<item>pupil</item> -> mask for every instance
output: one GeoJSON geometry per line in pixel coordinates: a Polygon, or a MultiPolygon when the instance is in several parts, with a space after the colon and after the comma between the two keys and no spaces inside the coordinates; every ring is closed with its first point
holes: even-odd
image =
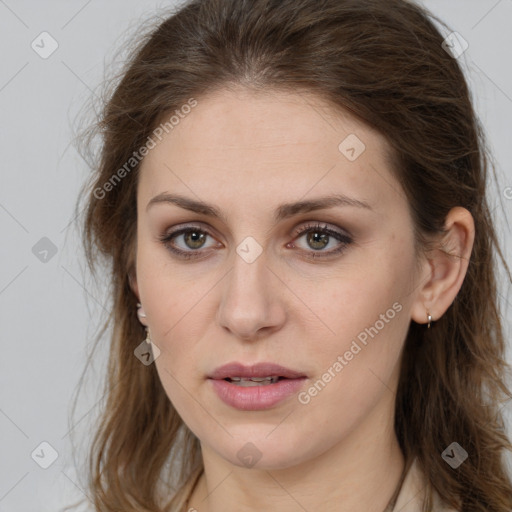
{"type": "Polygon", "coordinates": [[[189,232],[186,236],[186,242],[189,247],[194,248],[198,248],[202,246],[204,242],[204,234],[195,232],[189,232]],[[188,243],[191,239],[192,243],[188,243]]]}
{"type": "Polygon", "coordinates": [[[316,250],[324,248],[328,243],[329,235],[328,235],[321,233],[315,232],[311,232],[308,237],[308,243],[312,248],[316,250]]]}

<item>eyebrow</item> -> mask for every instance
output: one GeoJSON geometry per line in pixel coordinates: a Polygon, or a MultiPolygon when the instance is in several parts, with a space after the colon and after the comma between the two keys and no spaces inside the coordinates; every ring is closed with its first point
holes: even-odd
{"type": "MultiPolygon", "coordinates": [[[[301,213],[308,213],[313,211],[331,208],[338,206],[347,206],[365,209],[373,211],[373,208],[366,202],[352,198],[342,194],[336,194],[318,198],[283,204],[277,208],[274,213],[274,220],[277,222],[301,213]]],[[[204,202],[191,199],[180,195],[164,192],[152,198],[147,204],[146,211],[153,205],[161,203],[173,204],[190,211],[219,219],[227,224],[227,219],[216,206],[204,202]]]]}

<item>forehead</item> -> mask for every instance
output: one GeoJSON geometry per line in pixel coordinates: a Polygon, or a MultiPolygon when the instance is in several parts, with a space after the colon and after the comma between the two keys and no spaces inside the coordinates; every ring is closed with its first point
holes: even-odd
{"type": "MultiPolygon", "coordinates": [[[[388,148],[384,137],[352,114],[348,110],[332,104],[311,93],[270,90],[266,92],[255,91],[243,88],[218,90],[197,100],[197,105],[187,114],[180,116],[171,132],[176,143],[199,147],[204,151],[214,151],[220,148],[227,151],[241,149],[245,151],[257,151],[276,148],[284,144],[305,146],[312,145],[319,149],[337,149],[341,137],[354,133],[359,135],[367,146],[385,152],[388,148]]],[[[163,116],[164,120],[171,116],[163,116]]]]}
{"type": "Polygon", "coordinates": [[[388,156],[389,146],[382,135],[346,111],[334,106],[312,94],[277,91],[257,92],[245,89],[225,89],[197,99],[197,104],[188,114],[180,116],[179,121],[146,156],[141,165],[140,193],[147,197],[172,189],[211,199],[213,191],[217,197],[229,190],[231,198],[260,201],[265,197],[282,195],[282,199],[299,198],[310,192],[326,193],[335,188],[344,193],[358,195],[360,199],[378,200],[379,187],[393,182],[388,156]]]}

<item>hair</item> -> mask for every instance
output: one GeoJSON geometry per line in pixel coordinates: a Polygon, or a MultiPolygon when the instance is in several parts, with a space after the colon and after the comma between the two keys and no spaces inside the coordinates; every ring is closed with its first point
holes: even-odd
{"type": "Polygon", "coordinates": [[[424,253],[431,248],[432,235],[442,236],[447,213],[457,205],[470,211],[475,223],[475,240],[465,280],[454,302],[430,330],[411,321],[405,342],[395,406],[395,431],[406,461],[416,458],[428,482],[424,511],[432,510],[434,489],[445,503],[464,512],[509,512],[512,508],[512,487],[504,456],[512,447],[507,436],[500,407],[511,395],[506,383],[505,345],[497,286],[498,255],[510,281],[511,277],[498,241],[486,193],[490,170],[494,170],[481,125],[473,107],[471,97],[460,63],[445,51],[440,27],[448,27],[420,5],[404,0],[192,0],[181,5],[141,36],[109,93],[93,131],[102,137],[97,162],[84,190],[83,242],[91,271],[108,269],[112,307],[105,325],[112,328],[105,393],[106,401],[88,456],[88,484],[96,511],[181,511],[203,469],[198,439],[183,422],[166,395],[154,365],[143,366],[133,353],[146,334],[135,313],[137,300],[129,282],[134,273],[136,241],[136,197],[140,163],[131,160],[165,118],[194,98],[198,101],[214,91],[243,87],[255,92],[310,92],[336,109],[348,111],[383,135],[390,146],[394,173],[409,202],[417,245],[424,253]],[[440,454],[456,440],[470,455],[455,471],[443,459],[440,454]]]}

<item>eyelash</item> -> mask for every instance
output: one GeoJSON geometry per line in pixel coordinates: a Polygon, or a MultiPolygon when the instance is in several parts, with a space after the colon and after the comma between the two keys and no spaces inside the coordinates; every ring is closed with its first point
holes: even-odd
{"type": "MultiPolygon", "coordinates": [[[[326,258],[342,253],[354,241],[351,237],[343,233],[330,229],[325,223],[323,226],[318,223],[314,224],[308,224],[299,228],[294,231],[294,240],[306,234],[311,232],[323,234],[334,238],[340,242],[340,246],[336,249],[328,251],[316,251],[312,250],[311,255],[304,256],[311,259],[326,258]]],[[[201,257],[200,249],[185,251],[172,246],[171,241],[180,235],[192,232],[211,236],[209,232],[197,226],[187,226],[162,235],[159,239],[167,249],[179,257],[187,260],[201,257]]]]}

